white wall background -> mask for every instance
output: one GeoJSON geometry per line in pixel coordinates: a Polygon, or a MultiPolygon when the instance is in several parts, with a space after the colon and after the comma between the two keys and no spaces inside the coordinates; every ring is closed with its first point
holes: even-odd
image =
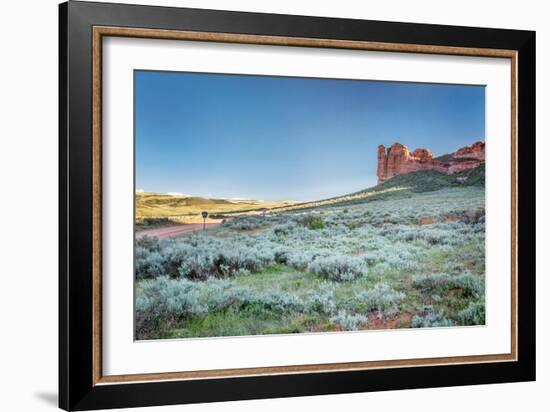
{"type": "MultiPolygon", "coordinates": [[[[1,63],[0,68],[0,330],[0,409],[7,411],[36,411],[55,410],[57,402],[57,88],[57,0],[28,0],[23,2],[4,2],[0,16],[1,63]]],[[[501,412],[523,410],[546,411],[549,403],[545,392],[550,386],[550,359],[548,353],[550,333],[550,300],[545,299],[550,283],[547,276],[548,264],[541,258],[550,245],[545,235],[550,229],[544,210],[549,208],[548,186],[542,177],[550,175],[550,162],[545,161],[545,153],[550,152],[549,121],[550,26],[545,2],[534,0],[513,1],[501,0],[446,2],[438,0],[398,0],[381,2],[281,0],[260,1],[248,0],[167,0],[161,1],[147,0],[147,4],[278,13],[476,26],[537,30],[537,192],[538,225],[537,240],[538,382],[528,383],[313,397],[150,408],[141,410],[192,411],[218,411],[343,410],[350,411],[377,410],[438,411],[492,410],[501,412]]]]}

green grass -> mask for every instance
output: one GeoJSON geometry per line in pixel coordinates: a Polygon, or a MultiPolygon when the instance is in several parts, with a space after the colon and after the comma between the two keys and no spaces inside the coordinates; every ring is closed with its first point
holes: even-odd
{"type": "Polygon", "coordinates": [[[325,317],[310,314],[282,315],[274,313],[260,313],[245,310],[238,312],[226,312],[210,314],[203,318],[198,318],[193,320],[183,328],[174,329],[164,338],[178,338],[224,336],[237,336],[282,334],[303,333],[304,331],[315,332],[335,330],[335,326],[325,317]]]}
{"type": "Polygon", "coordinates": [[[317,287],[322,281],[313,275],[306,272],[296,270],[281,264],[276,264],[269,267],[265,270],[261,272],[238,276],[234,281],[235,285],[247,286],[259,291],[265,291],[278,290],[285,291],[308,290],[317,287]]]}
{"type": "Polygon", "coordinates": [[[405,187],[413,193],[419,193],[439,190],[443,188],[459,186],[454,176],[449,176],[433,170],[421,170],[412,173],[396,176],[377,186],[372,191],[377,191],[397,187],[405,187]]]}
{"type": "Polygon", "coordinates": [[[470,171],[463,174],[467,177],[467,179],[465,183],[467,185],[476,186],[480,186],[484,187],[485,185],[485,166],[484,164],[470,171]]]}
{"type": "Polygon", "coordinates": [[[414,193],[418,193],[429,192],[448,188],[468,186],[483,186],[485,182],[485,165],[481,165],[476,168],[469,171],[459,173],[452,175],[448,175],[432,170],[422,170],[402,175],[396,176],[377,186],[369,190],[378,191],[396,187],[405,187],[414,193]],[[457,178],[463,176],[467,178],[464,182],[460,182],[457,178]]]}

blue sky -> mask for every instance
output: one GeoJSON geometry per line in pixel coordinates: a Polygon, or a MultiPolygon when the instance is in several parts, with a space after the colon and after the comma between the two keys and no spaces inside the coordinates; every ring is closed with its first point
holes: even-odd
{"type": "Polygon", "coordinates": [[[135,71],[135,86],[136,189],[163,193],[174,192],[218,198],[239,198],[273,200],[315,200],[353,192],[376,185],[377,146],[400,142],[412,150],[418,147],[428,148],[437,156],[485,138],[485,88],[481,86],[467,86],[349,80],[296,78],[261,76],[135,71]]]}

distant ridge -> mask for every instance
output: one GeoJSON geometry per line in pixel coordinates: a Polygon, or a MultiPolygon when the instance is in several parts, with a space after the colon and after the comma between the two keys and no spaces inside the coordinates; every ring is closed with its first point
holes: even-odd
{"type": "Polygon", "coordinates": [[[177,217],[195,215],[199,215],[203,211],[207,211],[211,214],[243,212],[260,211],[270,209],[274,207],[287,206],[297,203],[292,201],[274,201],[250,200],[211,198],[178,194],[142,192],[137,192],[135,196],[136,219],[148,218],[177,217]]]}

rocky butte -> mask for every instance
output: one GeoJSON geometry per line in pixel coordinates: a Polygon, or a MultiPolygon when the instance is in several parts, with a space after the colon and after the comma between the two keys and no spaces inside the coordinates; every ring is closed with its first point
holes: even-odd
{"type": "Polygon", "coordinates": [[[379,145],[378,150],[378,162],[377,175],[379,184],[395,176],[413,172],[420,170],[434,170],[449,175],[459,172],[470,170],[479,166],[485,162],[485,142],[476,142],[470,146],[462,147],[452,154],[434,158],[430,150],[422,148],[417,148],[411,153],[406,146],[399,143],[394,143],[391,147],[387,148],[383,145],[379,145]]]}

